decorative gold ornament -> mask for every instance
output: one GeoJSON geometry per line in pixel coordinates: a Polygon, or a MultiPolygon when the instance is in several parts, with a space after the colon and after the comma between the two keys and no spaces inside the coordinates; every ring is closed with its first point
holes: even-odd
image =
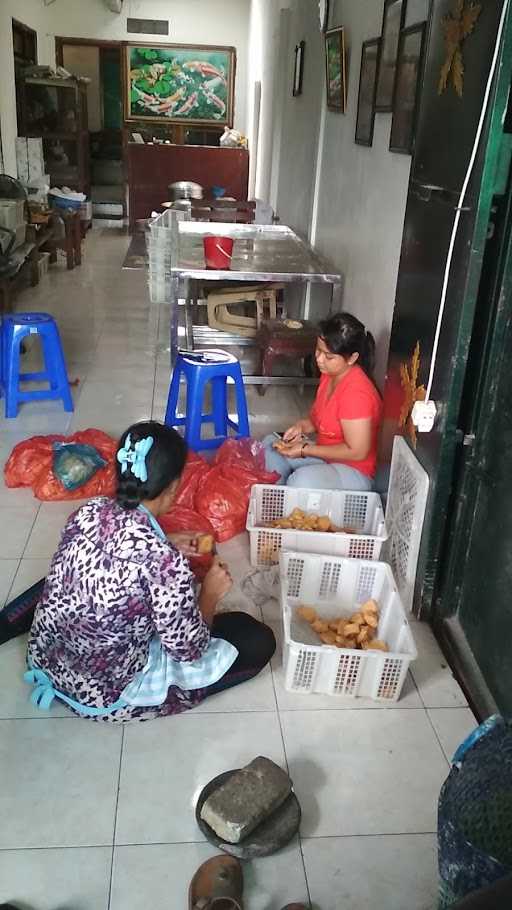
{"type": "Polygon", "coordinates": [[[447,87],[450,75],[456,92],[461,98],[463,93],[464,65],[462,51],[462,44],[471,33],[481,12],[482,7],[480,3],[473,3],[465,4],[465,0],[455,0],[452,14],[442,18],[442,26],[444,34],[444,41],[446,54],[445,61],[441,69],[438,87],[438,95],[442,94],[447,87]]]}
{"type": "Polygon", "coordinates": [[[399,423],[400,428],[404,428],[414,448],[416,448],[417,438],[416,430],[411,416],[412,410],[416,401],[424,401],[426,397],[426,391],[423,385],[417,386],[420,367],[420,348],[419,341],[417,341],[414,351],[408,363],[404,363],[400,365],[400,376],[404,397],[400,414],[399,423]]]}

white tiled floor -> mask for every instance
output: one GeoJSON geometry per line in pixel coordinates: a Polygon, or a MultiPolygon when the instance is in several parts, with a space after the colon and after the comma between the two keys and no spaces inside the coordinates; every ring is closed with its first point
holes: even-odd
{"type": "MultiPolygon", "coordinates": [[[[36,910],[137,910],[160,906],[185,910],[188,883],[197,865],[214,852],[203,840],[194,822],[194,803],[201,786],[216,774],[262,753],[289,767],[303,810],[301,839],[276,856],[246,866],[246,910],[276,910],[289,901],[310,898],[316,910],[430,910],[436,906],[436,804],[452,752],[475,722],[427,626],[412,624],[419,651],[400,702],[389,710],[370,702],[292,695],[284,691],[280,655],[258,679],[211,699],[187,715],[118,729],[73,718],[59,705],[44,716],[30,705],[22,678],[25,642],[20,638],[0,648],[0,901],[12,900],[36,910]]],[[[1,421],[0,466],[17,442],[30,435],[96,426],[116,435],[137,418],[163,415],[169,378],[166,351],[167,315],[148,305],[144,273],[120,271],[128,240],[111,231],[88,236],[83,267],[68,274],[61,264],[36,291],[27,290],[19,299],[19,308],[50,310],[59,321],[71,378],[79,377],[74,415],[65,414],[58,403],[25,405],[16,421],[1,421]]],[[[72,504],[38,503],[27,490],[8,490],[0,485],[2,536],[0,564],[0,605],[43,576],[72,504]]],[[[308,407],[295,390],[271,389],[263,399],[250,387],[248,397],[254,435],[287,425],[308,407]]],[[[248,568],[246,540],[243,536],[224,546],[224,554],[240,578],[248,568]]],[[[279,634],[277,611],[267,610],[266,618],[279,634]]]]}

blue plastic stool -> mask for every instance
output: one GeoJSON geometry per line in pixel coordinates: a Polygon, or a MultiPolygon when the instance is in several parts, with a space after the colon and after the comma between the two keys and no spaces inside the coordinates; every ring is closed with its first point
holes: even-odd
{"type": "Polygon", "coordinates": [[[56,322],[50,315],[43,313],[17,313],[4,316],[1,335],[2,345],[2,380],[5,396],[5,418],[17,417],[19,404],[27,401],[57,399],[62,399],[65,411],[73,411],[74,407],[68,380],[66,365],[56,322]],[[45,369],[39,372],[29,373],[20,373],[20,347],[24,338],[36,334],[41,338],[45,369]],[[20,382],[49,382],[49,388],[42,390],[20,390],[20,382]]]}
{"type": "Polygon", "coordinates": [[[250,433],[247,406],[241,369],[238,360],[227,352],[218,350],[211,350],[193,353],[183,352],[178,354],[171,381],[164,424],[174,427],[185,426],[185,439],[190,448],[196,451],[203,449],[213,449],[218,447],[228,438],[230,429],[235,431],[233,438],[249,437],[250,433]],[[228,377],[234,381],[238,419],[237,423],[229,419],[227,401],[227,387],[228,377]],[[186,417],[178,417],[177,412],[180,387],[180,380],[184,375],[187,386],[186,399],[186,417]],[[203,415],[202,408],[205,385],[211,382],[212,404],[212,413],[203,415]],[[201,430],[204,423],[213,423],[216,437],[205,439],[201,438],[201,430]]]}

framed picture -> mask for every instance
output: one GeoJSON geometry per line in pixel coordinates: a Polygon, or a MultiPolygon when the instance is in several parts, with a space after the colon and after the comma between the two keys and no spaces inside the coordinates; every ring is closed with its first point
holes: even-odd
{"type": "Polygon", "coordinates": [[[179,45],[160,45],[128,44],[126,48],[126,70],[125,119],[158,123],[186,123],[192,125],[216,124],[232,126],[236,59],[235,49],[230,47],[179,45]]]}
{"type": "Polygon", "coordinates": [[[293,92],[293,96],[298,96],[302,94],[304,65],[305,41],[301,41],[295,48],[294,65],[293,92]]]}
{"type": "Polygon", "coordinates": [[[402,30],[399,42],[392,121],[389,147],[391,151],[409,154],[413,152],[418,103],[421,86],[425,33],[425,23],[421,23],[402,30]]]}
{"type": "Polygon", "coordinates": [[[346,73],[344,29],[340,27],[326,31],[325,36],[326,68],[327,106],[329,110],[345,113],[346,107],[346,73]]]}
{"type": "Polygon", "coordinates": [[[375,113],[375,101],[378,58],[380,39],[376,38],[363,42],[362,49],[356,125],[355,142],[362,145],[371,146],[373,141],[373,136],[375,113]]]}
{"type": "Polygon", "coordinates": [[[406,0],[385,0],[384,6],[383,21],[379,53],[376,98],[376,110],[380,112],[392,112],[393,97],[399,37],[405,20],[406,0]]]}

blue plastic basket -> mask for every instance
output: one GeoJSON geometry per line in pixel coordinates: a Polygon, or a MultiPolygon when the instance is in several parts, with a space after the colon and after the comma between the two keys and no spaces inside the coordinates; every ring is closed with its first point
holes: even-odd
{"type": "Polygon", "coordinates": [[[72,199],[70,198],[53,195],[51,195],[52,203],[54,207],[62,209],[68,209],[79,210],[83,204],[81,201],[72,199]]]}

